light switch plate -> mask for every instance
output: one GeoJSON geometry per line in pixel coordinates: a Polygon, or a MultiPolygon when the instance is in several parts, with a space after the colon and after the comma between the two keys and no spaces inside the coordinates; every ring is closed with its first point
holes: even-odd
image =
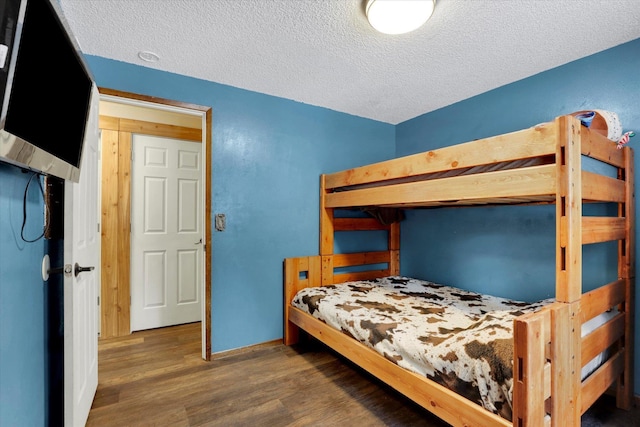
{"type": "Polygon", "coordinates": [[[216,214],[215,217],[215,229],[218,231],[224,231],[226,226],[226,219],[225,214],[216,214]]]}

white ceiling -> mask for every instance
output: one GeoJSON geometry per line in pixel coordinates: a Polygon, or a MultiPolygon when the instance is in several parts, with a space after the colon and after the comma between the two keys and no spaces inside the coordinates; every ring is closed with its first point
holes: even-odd
{"type": "Polygon", "coordinates": [[[409,34],[392,36],[377,33],[367,22],[364,11],[366,0],[59,0],[63,11],[84,53],[194,77],[289,99],[388,123],[395,124],[495,88],[640,37],[640,0],[437,0],[434,14],[425,26],[409,34]],[[160,56],[160,62],[150,64],[138,58],[138,51],[151,51],[160,56]]]}

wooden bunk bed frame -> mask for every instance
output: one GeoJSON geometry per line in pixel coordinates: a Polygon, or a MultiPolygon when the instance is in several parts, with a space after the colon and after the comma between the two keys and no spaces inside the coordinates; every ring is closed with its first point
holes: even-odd
{"type": "Polygon", "coordinates": [[[580,416],[606,391],[615,393],[618,407],[629,409],[633,400],[634,251],[634,198],[633,153],[630,148],[616,149],[616,144],[601,134],[584,127],[574,116],[568,115],[528,129],[417,154],[321,176],[320,195],[320,255],[285,259],[284,344],[291,345],[298,341],[300,329],[313,336],[450,424],[464,426],[580,426],[580,416]],[[375,278],[399,274],[400,225],[383,225],[374,218],[334,218],[334,209],[375,206],[401,208],[509,204],[556,204],[556,301],[537,312],[518,317],[514,322],[514,368],[513,417],[511,422],[427,378],[405,370],[352,338],[334,329],[290,304],[295,294],[302,288],[375,278]],[[582,292],[582,245],[618,240],[618,279],[587,293],[582,292]],[[388,230],[388,250],[334,255],[334,232],[357,230],[388,230]],[[593,158],[617,167],[617,179],[582,170],[582,155],[593,158]],[[581,323],[616,306],[620,314],[581,339],[581,323]],[[582,205],[591,202],[616,203],[618,216],[608,217],[582,216],[582,205]],[[610,357],[594,372],[581,381],[581,366],[606,349],[610,357]],[[381,264],[388,268],[337,274],[334,269],[353,266],[377,266],[381,264]],[[497,168],[491,166],[523,159],[533,159],[533,166],[497,168]],[[455,177],[444,173],[453,169],[464,173],[455,177]]]}

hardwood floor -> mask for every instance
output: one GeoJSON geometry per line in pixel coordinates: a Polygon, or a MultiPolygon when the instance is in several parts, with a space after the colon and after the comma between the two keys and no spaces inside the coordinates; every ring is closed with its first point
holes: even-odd
{"type": "MultiPolygon", "coordinates": [[[[205,362],[200,358],[200,323],[134,333],[130,336],[101,340],[99,344],[99,385],[86,426],[439,426],[446,424],[315,341],[292,347],[275,344],[205,362]]],[[[632,426],[640,417],[640,411],[621,411],[612,409],[610,400],[604,400],[582,424],[593,426],[632,426]]]]}

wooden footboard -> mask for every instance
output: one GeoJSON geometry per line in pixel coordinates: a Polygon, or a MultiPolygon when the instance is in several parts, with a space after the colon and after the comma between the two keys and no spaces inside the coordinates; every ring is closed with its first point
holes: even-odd
{"type": "MultiPolygon", "coordinates": [[[[289,319],[289,313],[287,309],[296,293],[301,289],[355,280],[366,280],[398,274],[398,259],[399,255],[397,249],[393,249],[388,251],[368,252],[326,256],[317,256],[286,258],[284,262],[284,345],[294,345],[298,340],[298,328],[289,319]],[[369,266],[386,263],[389,267],[385,269],[365,269],[358,272],[335,274],[334,268],[353,266],[369,266]]],[[[375,230],[384,228],[394,230],[390,235],[397,236],[399,227],[397,223],[390,226],[370,225],[373,221],[366,219],[352,219],[344,221],[353,224],[364,224],[367,229],[375,230]]],[[[395,248],[394,243],[390,239],[390,247],[395,248]]],[[[361,225],[357,225],[354,229],[362,230],[361,225]]]]}
{"type": "Polygon", "coordinates": [[[298,342],[298,328],[295,323],[291,322],[289,318],[289,307],[293,298],[298,291],[305,288],[320,286],[321,282],[321,256],[311,256],[309,257],[286,258],[284,262],[284,336],[283,341],[285,345],[292,345],[298,342]]]}

